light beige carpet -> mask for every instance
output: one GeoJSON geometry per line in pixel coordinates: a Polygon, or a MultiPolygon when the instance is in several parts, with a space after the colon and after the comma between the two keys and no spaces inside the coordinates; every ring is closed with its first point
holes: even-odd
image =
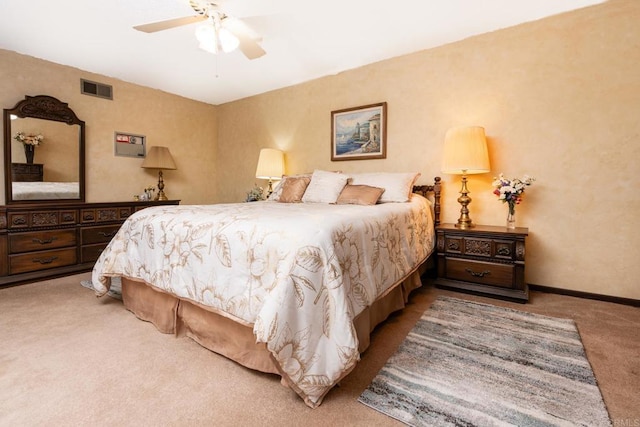
{"type": "Polygon", "coordinates": [[[90,279],[90,273],[0,290],[0,426],[62,425],[139,426],[279,425],[284,426],[393,426],[401,423],[357,402],[358,397],[373,379],[437,295],[449,295],[557,317],[573,318],[580,332],[584,346],[614,425],[630,425],[640,419],[640,309],[608,303],[533,292],[530,304],[523,305],[424,287],[413,294],[409,305],[401,315],[394,315],[373,335],[371,345],[354,371],[336,388],[331,391],[319,408],[309,410],[294,392],[282,386],[276,376],[253,372],[207,350],[187,338],[177,338],[159,333],[151,324],[140,321],[123,307],[121,301],[109,297],[96,298],[92,292],[80,285],[80,281],[90,279]]]}

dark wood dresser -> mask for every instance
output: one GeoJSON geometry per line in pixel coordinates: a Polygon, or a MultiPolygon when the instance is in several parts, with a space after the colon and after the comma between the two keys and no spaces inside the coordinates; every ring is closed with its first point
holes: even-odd
{"type": "Polygon", "coordinates": [[[494,296],[519,302],[527,302],[529,295],[528,286],[525,282],[525,240],[528,233],[528,228],[508,229],[504,227],[479,225],[469,229],[459,229],[453,224],[442,224],[436,228],[437,241],[436,245],[438,269],[436,285],[442,287],[494,296]]]}
{"type": "Polygon", "coordinates": [[[11,176],[12,182],[42,182],[44,177],[43,168],[43,164],[12,163],[11,164],[11,176]]]}
{"type": "Polygon", "coordinates": [[[136,211],[150,206],[179,204],[178,199],[168,201],[89,203],[66,203],[46,205],[15,204],[0,207],[0,287],[22,283],[91,270],[100,254],[125,220],[136,211]]]}

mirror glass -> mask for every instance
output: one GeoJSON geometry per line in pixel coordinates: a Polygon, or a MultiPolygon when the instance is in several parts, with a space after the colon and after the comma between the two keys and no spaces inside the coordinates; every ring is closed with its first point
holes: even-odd
{"type": "Polygon", "coordinates": [[[29,97],[10,110],[5,110],[5,162],[7,186],[6,193],[7,203],[22,203],[65,200],[74,201],[84,201],[84,122],[80,121],[66,105],[50,97],[29,97]],[[16,111],[20,105],[28,101],[32,103],[36,98],[40,100],[36,108],[22,108],[16,111]]]}

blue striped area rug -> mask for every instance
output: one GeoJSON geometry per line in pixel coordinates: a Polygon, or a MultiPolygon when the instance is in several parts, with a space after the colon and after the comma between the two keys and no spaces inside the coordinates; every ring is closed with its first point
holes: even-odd
{"type": "Polygon", "coordinates": [[[474,302],[440,296],[426,311],[398,349],[358,399],[362,403],[410,426],[485,426],[504,425],[527,426],[611,426],[610,420],[575,324],[572,320],[555,318],[474,302]]]}

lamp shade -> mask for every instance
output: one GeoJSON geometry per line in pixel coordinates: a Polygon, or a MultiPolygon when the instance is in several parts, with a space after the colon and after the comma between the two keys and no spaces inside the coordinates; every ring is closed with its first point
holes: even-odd
{"type": "Polygon", "coordinates": [[[263,179],[280,179],[284,172],[284,159],[283,152],[277,149],[263,148],[260,152],[256,174],[256,178],[263,179]]]}
{"type": "Polygon", "coordinates": [[[161,146],[154,146],[150,148],[150,149],[141,165],[142,168],[163,169],[173,170],[177,169],[175,162],[168,148],[161,146]]]}
{"type": "Polygon", "coordinates": [[[484,127],[473,126],[471,127],[459,127],[450,129],[446,134],[443,157],[442,172],[449,174],[470,174],[485,173],[490,171],[490,165],[484,127]]]}

